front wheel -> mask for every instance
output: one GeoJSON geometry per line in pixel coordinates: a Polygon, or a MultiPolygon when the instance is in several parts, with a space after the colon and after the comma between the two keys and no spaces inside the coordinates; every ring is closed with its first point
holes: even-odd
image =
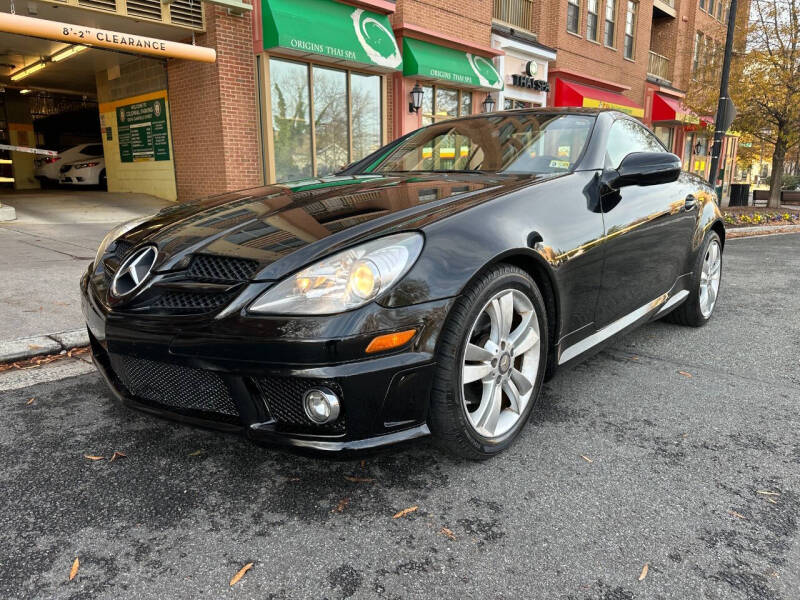
{"type": "Polygon", "coordinates": [[[722,247],[719,235],[713,231],[709,231],[705,239],[695,265],[690,293],[685,302],[666,316],[664,320],[687,326],[700,327],[706,324],[710,319],[717,302],[722,272],[722,247]]]}
{"type": "Polygon", "coordinates": [[[444,327],[438,351],[438,365],[431,396],[429,423],[432,432],[448,450],[460,456],[475,459],[485,459],[497,454],[511,445],[527,421],[538,398],[545,370],[548,347],[548,326],[543,298],[534,281],[521,269],[508,265],[500,265],[490,269],[471,284],[453,308],[444,327]]]}

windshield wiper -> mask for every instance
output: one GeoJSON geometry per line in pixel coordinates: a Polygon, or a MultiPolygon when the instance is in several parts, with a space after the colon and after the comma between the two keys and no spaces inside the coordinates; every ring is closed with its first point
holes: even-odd
{"type": "Polygon", "coordinates": [[[456,173],[477,174],[481,174],[489,172],[481,170],[457,169],[432,169],[424,171],[421,172],[442,173],[456,173]]]}

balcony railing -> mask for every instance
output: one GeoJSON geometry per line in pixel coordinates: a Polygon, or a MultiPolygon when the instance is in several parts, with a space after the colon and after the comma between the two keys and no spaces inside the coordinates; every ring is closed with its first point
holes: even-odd
{"type": "Polygon", "coordinates": [[[651,51],[650,50],[649,55],[647,74],[668,82],[671,82],[670,69],[670,62],[669,58],[651,51]]]}
{"type": "Polygon", "coordinates": [[[675,8],[675,0],[656,0],[659,2],[666,5],[671,8],[675,8]]]}
{"type": "Polygon", "coordinates": [[[169,2],[163,2],[159,0],[56,0],[62,4],[115,14],[132,18],[163,23],[175,26],[199,30],[204,30],[203,7],[201,0],[173,0],[169,2]]]}
{"type": "Polygon", "coordinates": [[[506,24],[511,26],[529,31],[532,31],[533,4],[533,0],[494,0],[493,18],[506,24]]]}

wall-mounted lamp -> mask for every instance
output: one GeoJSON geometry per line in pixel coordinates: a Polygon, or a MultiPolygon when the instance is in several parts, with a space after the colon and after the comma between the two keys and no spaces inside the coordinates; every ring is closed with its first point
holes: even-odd
{"type": "Polygon", "coordinates": [[[490,92],[482,103],[483,112],[487,113],[489,112],[493,112],[496,104],[494,99],[491,95],[490,92]]]}
{"type": "Polygon", "coordinates": [[[422,105],[422,103],[424,92],[421,86],[416,82],[414,87],[410,93],[411,100],[409,104],[409,113],[417,113],[422,105]]]}
{"type": "Polygon", "coordinates": [[[700,154],[702,149],[701,141],[700,143],[699,141],[695,144],[694,149],[694,153],[696,154],[700,154]]]}

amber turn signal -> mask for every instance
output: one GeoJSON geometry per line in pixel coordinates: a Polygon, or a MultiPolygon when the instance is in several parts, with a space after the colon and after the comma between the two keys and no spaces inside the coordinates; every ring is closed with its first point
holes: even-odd
{"type": "Polygon", "coordinates": [[[412,339],[416,332],[416,328],[404,331],[381,335],[374,338],[369,344],[366,349],[366,353],[371,353],[383,351],[395,348],[403,345],[412,339]]]}

